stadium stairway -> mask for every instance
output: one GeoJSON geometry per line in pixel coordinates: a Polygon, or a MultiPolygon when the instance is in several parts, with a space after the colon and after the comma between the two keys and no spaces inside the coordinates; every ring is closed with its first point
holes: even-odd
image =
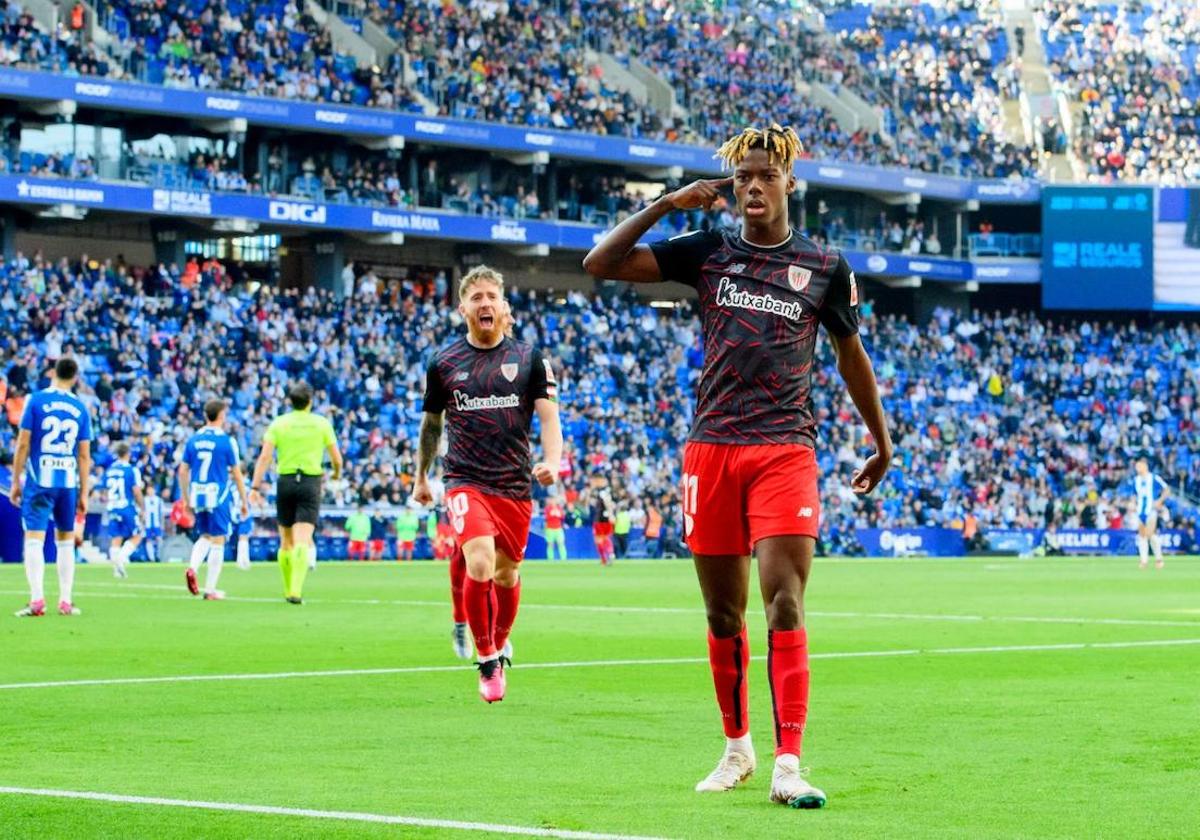
{"type": "Polygon", "coordinates": [[[1200,306],[1200,290],[1194,280],[1196,263],[1200,258],[1200,250],[1186,246],[1184,242],[1186,222],[1156,222],[1154,228],[1154,271],[1155,299],[1170,303],[1200,306]]]}
{"type": "Polygon", "coordinates": [[[600,52],[587,48],[584,53],[586,62],[591,65],[599,66],[602,72],[601,81],[603,86],[608,89],[630,93],[639,103],[646,104],[648,97],[648,93],[646,85],[632,73],[630,69],[626,68],[618,58],[612,54],[600,52]]]}
{"type": "Polygon", "coordinates": [[[674,88],[654,70],[650,66],[633,56],[629,56],[628,63],[629,72],[640,82],[645,86],[648,104],[652,107],[661,115],[677,118],[687,115],[676,98],[674,88]]]}
{"type": "Polygon", "coordinates": [[[805,80],[802,73],[797,73],[794,79],[794,88],[805,99],[829,111],[838,121],[842,129],[849,132],[859,131],[863,124],[862,115],[848,102],[841,98],[825,85],[818,82],[810,82],[805,80]]]}
{"type": "Polygon", "coordinates": [[[856,128],[864,128],[871,132],[886,133],[880,109],[873,106],[847,86],[842,86],[835,93],[837,100],[853,113],[857,121],[856,128]]]}
{"type": "Polygon", "coordinates": [[[316,0],[305,0],[305,10],[319,25],[328,27],[332,38],[332,44],[335,52],[352,56],[360,68],[366,68],[382,65],[385,58],[377,53],[376,48],[347,24],[336,14],[323,8],[316,0]]]}
{"type": "Polygon", "coordinates": [[[69,12],[69,8],[61,10],[53,0],[24,0],[23,4],[24,10],[32,16],[36,23],[40,25],[45,32],[53,33],[60,22],[66,23],[66,16],[69,12]]]}
{"type": "MultiPolygon", "coordinates": [[[[1047,64],[1045,48],[1031,10],[1026,0],[1012,0],[1004,3],[1005,23],[1009,41],[1015,51],[1016,38],[1015,30],[1018,25],[1025,29],[1024,52],[1021,56],[1022,68],[1022,94],[1019,102],[1005,101],[1004,106],[1005,124],[1011,138],[1024,138],[1028,143],[1036,142],[1032,121],[1037,118],[1057,117],[1062,124],[1069,126],[1074,124],[1068,120],[1078,118],[1077,112],[1066,116],[1060,113],[1062,107],[1074,107],[1064,101],[1060,107],[1060,98],[1056,93],[1047,64]]],[[[1077,180],[1075,168],[1067,154],[1052,154],[1045,165],[1042,174],[1052,182],[1063,183],[1077,180]]]]}

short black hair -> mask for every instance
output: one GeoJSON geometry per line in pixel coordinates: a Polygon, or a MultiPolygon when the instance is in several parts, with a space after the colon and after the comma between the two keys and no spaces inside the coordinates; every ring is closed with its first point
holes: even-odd
{"type": "Polygon", "coordinates": [[[117,458],[123,458],[129,455],[131,449],[129,443],[125,441],[119,441],[113,446],[113,451],[117,458]]]}
{"type": "Polygon", "coordinates": [[[70,357],[62,357],[55,363],[55,376],[62,381],[69,381],[75,379],[78,374],[79,370],[78,364],[74,358],[70,357]]]}
{"type": "Polygon", "coordinates": [[[288,397],[293,409],[300,410],[307,408],[311,405],[313,398],[313,389],[306,381],[297,381],[290,386],[288,392],[288,397]]]}
{"type": "Polygon", "coordinates": [[[226,408],[225,402],[220,399],[214,398],[206,401],[204,405],[204,414],[208,422],[215,422],[221,414],[226,408]]]}

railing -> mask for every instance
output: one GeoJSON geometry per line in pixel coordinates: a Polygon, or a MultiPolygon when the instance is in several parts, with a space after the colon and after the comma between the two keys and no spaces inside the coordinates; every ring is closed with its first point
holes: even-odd
{"type": "Polygon", "coordinates": [[[968,235],[969,256],[973,258],[982,256],[1011,257],[1027,256],[1034,257],[1041,257],[1041,234],[976,233],[968,235]]]}

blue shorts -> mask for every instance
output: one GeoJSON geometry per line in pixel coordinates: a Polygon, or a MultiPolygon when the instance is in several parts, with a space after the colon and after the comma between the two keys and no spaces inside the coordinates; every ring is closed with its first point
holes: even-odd
{"type": "Polygon", "coordinates": [[[140,533],[136,510],[130,507],[109,512],[108,533],[111,538],[128,539],[140,533]]]}
{"type": "Polygon", "coordinates": [[[145,537],[149,540],[160,539],[164,534],[164,533],[161,527],[148,527],[145,532],[145,537]]]}
{"type": "Polygon", "coordinates": [[[73,488],[45,488],[32,483],[27,483],[21,505],[22,520],[26,531],[45,532],[52,520],[58,532],[74,532],[77,497],[77,490],[73,488]]]}
{"type": "Polygon", "coordinates": [[[195,517],[195,528],[203,536],[209,536],[228,537],[231,532],[231,511],[228,505],[222,505],[212,510],[202,511],[196,511],[195,517]]]}

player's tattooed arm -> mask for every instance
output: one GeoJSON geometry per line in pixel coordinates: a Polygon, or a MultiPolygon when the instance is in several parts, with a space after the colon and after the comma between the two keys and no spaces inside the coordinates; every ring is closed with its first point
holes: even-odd
{"type": "Polygon", "coordinates": [[[433,503],[433,497],[428,484],[428,475],[431,470],[439,448],[444,424],[444,416],[442,412],[424,412],[419,436],[418,451],[418,467],[413,497],[420,504],[427,505],[433,503]]]}
{"type": "Polygon", "coordinates": [[[427,476],[432,468],[440,444],[444,423],[444,415],[439,413],[426,412],[423,417],[419,436],[418,469],[419,476],[427,476]]]}
{"type": "Polygon", "coordinates": [[[876,451],[854,475],[852,485],[854,492],[861,495],[869,494],[886,474],[894,450],[871,362],[857,332],[846,336],[830,336],[837,359],[837,368],[858,411],[869,431],[876,446],[876,451]]]}

